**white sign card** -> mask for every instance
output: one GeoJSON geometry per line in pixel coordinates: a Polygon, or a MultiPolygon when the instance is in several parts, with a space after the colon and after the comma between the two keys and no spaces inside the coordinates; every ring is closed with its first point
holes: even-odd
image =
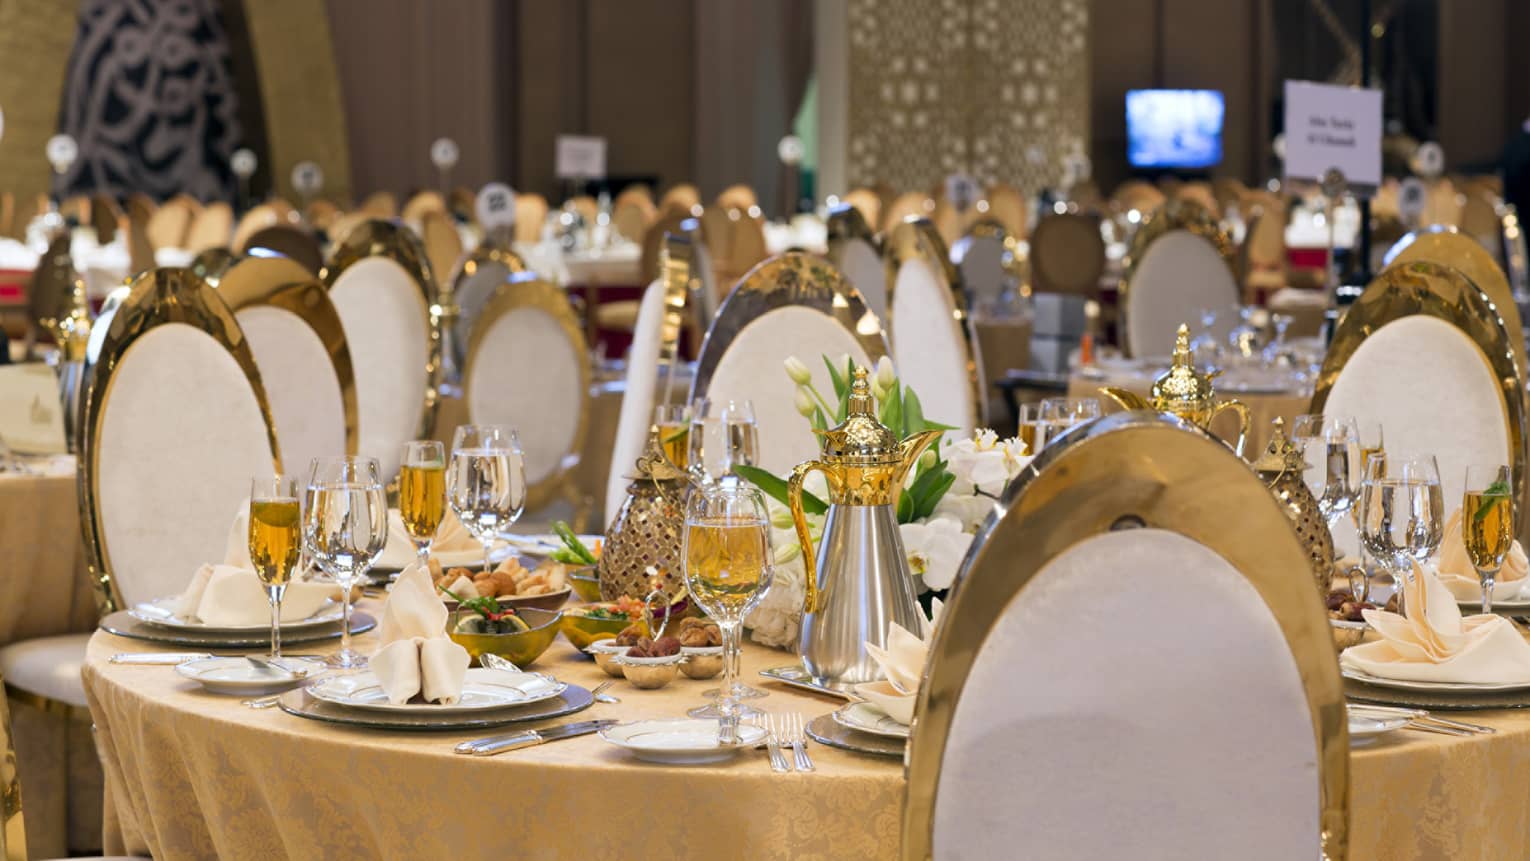
{"type": "Polygon", "coordinates": [[[442,137],[435,140],[430,146],[430,157],[433,164],[440,170],[449,170],[458,162],[460,155],[459,147],[454,140],[448,137],[442,137]]]}
{"type": "Polygon", "coordinates": [[[977,180],[969,174],[958,173],[948,176],[945,180],[945,196],[957,210],[964,211],[971,207],[976,201],[980,195],[981,191],[977,180]]]}
{"type": "Polygon", "coordinates": [[[1443,173],[1445,164],[1445,156],[1442,147],[1437,143],[1430,140],[1420,144],[1411,160],[1413,169],[1420,175],[1429,179],[1436,179],[1443,173]]]}
{"type": "Polygon", "coordinates": [[[560,179],[583,179],[604,178],[606,171],[606,139],[599,137],[568,135],[558,135],[556,141],[555,176],[560,179]]]}
{"type": "Polygon", "coordinates": [[[782,138],[778,143],[777,154],[781,162],[789,166],[799,165],[805,154],[805,148],[802,140],[794,135],[789,135],[782,138]]]}
{"type": "Polygon", "coordinates": [[[45,156],[56,172],[62,173],[66,172],[78,156],[78,146],[74,138],[66,134],[57,134],[48,139],[45,145],[45,156]]]}
{"type": "Polygon", "coordinates": [[[478,194],[475,203],[475,210],[478,222],[485,231],[513,227],[515,219],[515,193],[506,183],[494,182],[485,185],[478,194]]]}
{"type": "Polygon", "coordinates": [[[0,366],[0,438],[14,451],[21,454],[61,454],[67,452],[57,377],[51,367],[39,362],[0,366]]]}
{"type": "Polygon", "coordinates": [[[291,177],[291,183],[299,193],[308,196],[316,194],[323,186],[324,179],[322,170],[318,164],[312,161],[302,161],[293,166],[291,177]]]}
{"type": "Polygon", "coordinates": [[[1289,80],[1285,82],[1285,176],[1289,179],[1320,181],[1331,168],[1341,171],[1350,190],[1367,193],[1379,186],[1382,176],[1382,92],[1378,89],[1367,89],[1289,80]]]}
{"type": "Polygon", "coordinates": [[[1404,223],[1411,226],[1416,224],[1418,220],[1422,215],[1426,201],[1426,187],[1422,180],[1416,177],[1408,177],[1400,183],[1398,194],[1398,215],[1404,223]]]}
{"type": "Polygon", "coordinates": [[[236,176],[242,179],[248,179],[254,174],[258,163],[255,153],[247,148],[239,148],[232,154],[230,163],[232,171],[236,176]]]}

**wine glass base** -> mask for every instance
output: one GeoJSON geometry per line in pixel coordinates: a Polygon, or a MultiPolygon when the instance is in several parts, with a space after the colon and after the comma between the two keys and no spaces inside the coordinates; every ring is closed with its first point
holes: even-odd
{"type": "MultiPolygon", "coordinates": [[[[716,703],[695,707],[687,711],[687,715],[693,718],[712,719],[721,719],[724,715],[716,703]]],[[[747,705],[739,704],[735,708],[735,713],[742,718],[753,718],[761,716],[763,712],[747,705]]]]}
{"type": "MultiPolygon", "coordinates": [[[[762,698],[769,695],[769,691],[763,691],[741,683],[736,683],[733,690],[734,699],[745,699],[762,698]]],[[[703,697],[715,700],[721,695],[721,688],[712,688],[702,692],[703,697]]]]}
{"type": "Polygon", "coordinates": [[[359,669],[368,666],[368,660],[366,656],[354,651],[338,652],[328,657],[325,661],[326,666],[342,669],[359,669]]]}

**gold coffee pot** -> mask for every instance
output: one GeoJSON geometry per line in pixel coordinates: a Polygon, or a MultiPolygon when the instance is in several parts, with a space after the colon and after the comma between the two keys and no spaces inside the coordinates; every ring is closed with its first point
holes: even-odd
{"type": "Polygon", "coordinates": [[[1135,393],[1116,387],[1103,387],[1098,391],[1114,400],[1127,410],[1151,410],[1173,414],[1208,430],[1216,414],[1230,409],[1240,417],[1240,428],[1235,450],[1242,457],[1251,421],[1251,415],[1246,405],[1237,400],[1220,400],[1216,397],[1212,381],[1219,371],[1204,373],[1197,370],[1194,363],[1194,355],[1189,346],[1188,327],[1182,323],[1178,329],[1170,368],[1154,381],[1147,400],[1135,393]]]}
{"type": "Polygon", "coordinates": [[[805,612],[798,644],[805,670],[820,684],[841,688],[882,678],[881,669],[865,650],[866,641],[885,647],[889,621],[912,631],[921,630],[922,620],[895,515],[897,499],[908,473],[924,450],[940,436],[941,430],[923,431],[900,441],[876,416],[865,368],[856,367],[845,421],[835,428],[822,432],[822,458],[799,465],[790,476],[788,497],[805,560],[816,560],[806,580],[805,612]],[[802,504],[802,486],[806,475],[816,469],[826,476],[830,498],[821,541],[815,555],[802,504]]]}

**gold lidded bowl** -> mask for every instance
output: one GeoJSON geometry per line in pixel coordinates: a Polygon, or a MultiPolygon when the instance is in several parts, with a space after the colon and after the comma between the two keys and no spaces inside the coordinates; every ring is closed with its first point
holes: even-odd
{"type": "Polygon", "coordinates": [[[601,599],[611,602],[625,596],[644,596],[656,587],[677,599],[688,594],[683,579],[682,558],[685,496],[689,483],[689,476],[663,456],[658,426],[651,426],[647,444],[631,475],[626,497],[606,531],[604,547],[597,568],[601,599]]]}
{"type": "Polygon", "coordinates": [[[1332,536],[1317,502],[1304,480],[1304,472],[1308,468],[1303,451],[1286,435],[1283,418],[1275,418],[1271,439],[1265,451],[1253,464],[1253,468],[1271,491],[1292,523],[1305,549],[1320,596],[1326,597],[1330,590],[1335,558],[1332,536]]]}

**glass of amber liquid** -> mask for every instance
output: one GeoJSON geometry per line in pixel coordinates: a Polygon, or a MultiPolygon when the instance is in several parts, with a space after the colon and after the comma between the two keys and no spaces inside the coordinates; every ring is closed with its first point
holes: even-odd
{"type": "Polygon", "coordinates": [[[1492,613],[1492,592],[1496,577],[1513,542],[1514,493],[1509,466],[1502,464],[1474,464],[1468,466],[1461,513],[1461,533],[1467,555],[1478,574],[1482,587],[1482,612],[1492,613]]]}
{"type": "Polygon", "coordinates": [[[399,508],[404,527],[416,549],[419,564],[423,567],[427,564],[430,547],[444,516],[446,504],[445,482],[446,468],[444,448],[440,441],[410,441],[403,444],[399,482],[399,508]]]}
{"type": "Polygon", "coordinates": [[[760,603],[771,583],[773,558],[770,551],[770,517],[760,492],[749,484],[708,484],[695,489],[688,500],[683,538],[686,582],[691,595],[706,614],[717,622],[723,639],[724,679],[716,704],[690,710],[691,717],[715,717],[727,720],[758,713],[738,701],[736,691],[742,620],[760,603]]]}
{"type": "Polygon", "coordinates": [[[301,545],[301,513],[296,479],[284,476],[253,478],[251,485],[249,516],[248,546],[252,564],[258,577],[265,587],[271,608],[271,658],[280,658],[280,619],[282,598],[297,566],[301,545]]]}
{"type": "Polygon", "coordinates": [[[688,467],[690,416],[688,406],[681,404],[663,404],[655,407],[653,421],[658,428],[661,447],[664,454],[671,463],[684,471],[688,467]]]}

